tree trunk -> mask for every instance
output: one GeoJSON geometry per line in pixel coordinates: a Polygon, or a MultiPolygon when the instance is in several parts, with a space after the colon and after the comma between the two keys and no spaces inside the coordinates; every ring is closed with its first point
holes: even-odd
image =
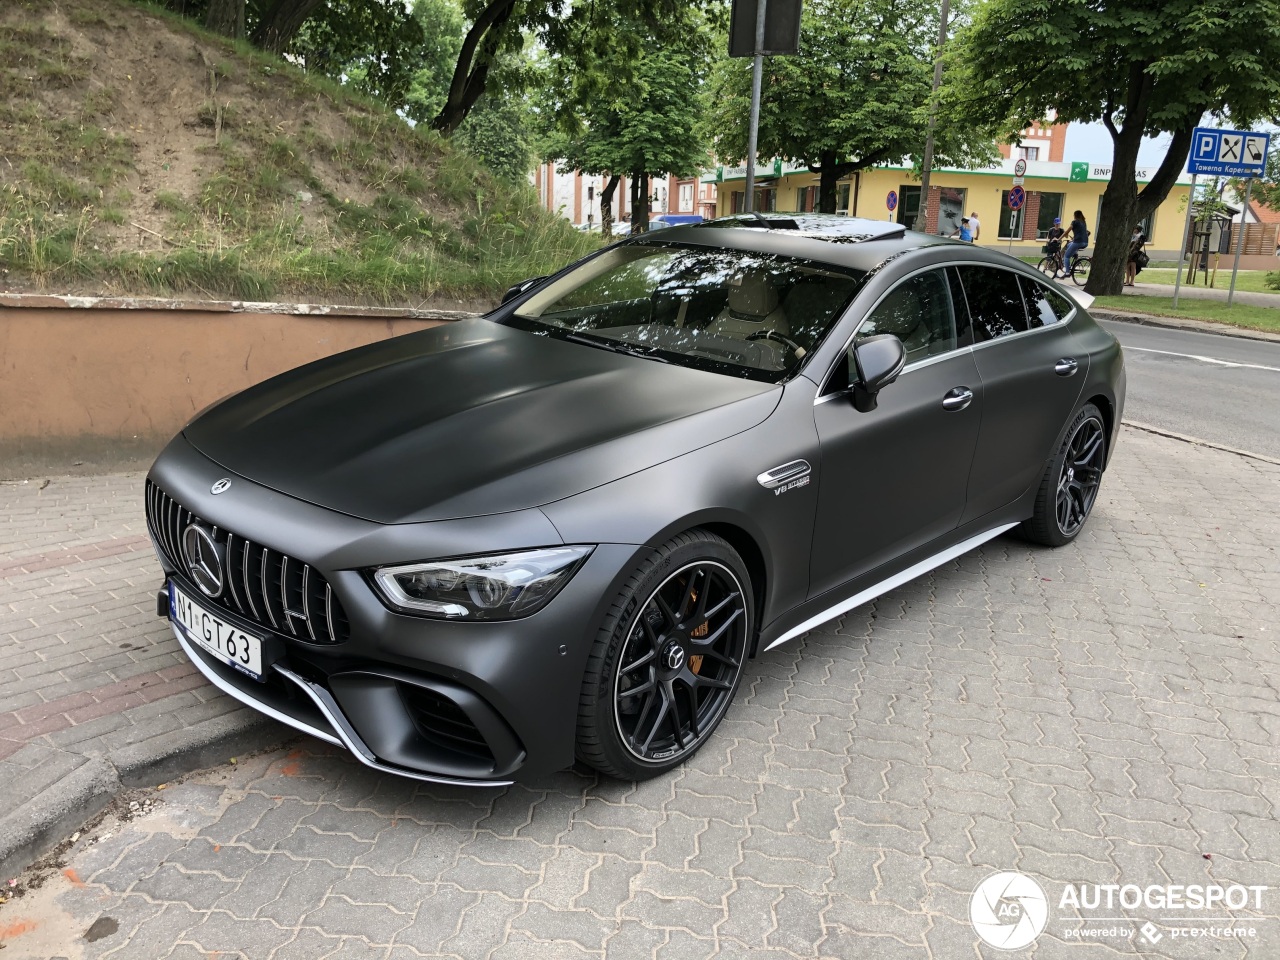
{"type": "Polygon", "coordinates": [[[820,154],[820,173],[817,211],[821,213],[835,213],[837,204],[837,191],[838,169],[835,151],[825,151],[820,154]]]}
{"type": "Polygon", "coordinates": [[[620,175],[610,175],[600,195],[602,231],[602,236],[606,239],[612,238],[613,216],[613,198],[620,180],[620,175]]]}
{"type": "Polygon", "coordinates": [[[650,201],[649,188],[650,182],[648,173],[641,173],[634,176],[633,181],[632,234],[648,232],[649,222],[650,201]]]}
{"type": "Polygon", "coordinates": [[[492,0],[475,19],[461,46],[445,104],[431,124],[432,128],[446,135],[450,134],[461,124],[484,91],[490,66],[496,53],[504,29],[515,6],[515,0],[492,0]]]}
{"type": "Polygon", "coordinates": [[[324,0],[274,0],[264,15],[250,39],[254,46],[271,53],[282,54],[308,18],[323,4],[324,0]]]}
{"type": "Polygon", "coordinates": [[[245,18],[246,0],[210,0],[206,13],[205,26],[209,30],[232,39],[243,39],[245,32],[245,18]]]}

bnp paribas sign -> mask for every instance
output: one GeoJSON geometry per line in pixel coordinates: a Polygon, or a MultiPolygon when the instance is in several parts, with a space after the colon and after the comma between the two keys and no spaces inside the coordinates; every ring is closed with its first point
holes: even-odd
{"type": "MultiPolygon", "coordinates": [[[[1086,162],[1072,162],[1069,177],[1069,182],[1087,182],[1091,180],[1102,180],[1109,181],[1112,173],[1112,165],[1105,165],[1093,164],[1086,162]]],[[[1154,176],[1155,170],[1151,168],[1137,168],[1135,172],[1137,181],[1148,181],[1154,176]]]]}

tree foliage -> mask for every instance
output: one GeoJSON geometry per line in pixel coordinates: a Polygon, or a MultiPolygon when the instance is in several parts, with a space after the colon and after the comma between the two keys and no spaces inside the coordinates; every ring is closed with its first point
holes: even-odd
{"type": "Polygon", "coordinates": [[[482,99],[453,134],[452,141],[476,156],[500,178],[512,184],[524,181],[533,165],[534,153],[529,122],[529,105],[524,95],[510,92],[491,94],[482,99]]]}
{"type": "Polygon", "coordinates": [[[1061,121],[1103,123],[1113,142],[1112,177],[1103,196],[1091,277],[1085,289],[1094,294],[1120,293],[1131,226],[1154,211],[1167,196],[1186,163],[1193,129],[1207,115],[1245,126],[1280,111],[1280,0],[988,0],[959,34],[949,57],[949,84],[944,109],[975,124],[1002,124],[1011,132],[1053,114],[1061,121]],[[1137,153],[1143,137],[1170,133],[1170,145],[1154,177],[1139,191],[1136,180],[1137,153]],[[1034,65],[1009,51],[1034,52],[1034,65]]]}
{"type": "MultiPolygon", "coordinates": [[[[765,58],[757,156],[802,163],[820,176],[819,210],[834,212],[837,180],[864,168],[921,156],[924,147],[933,69],[933,51],[938,27],[936,7],[911,0],[809,0],[803,6],[800,55],[765,58]]],[[[712,75],[708,129],[717,157],[727,160],[746,161],[751,80],[751,59],[720,60],[712,75]]],[[[939,162],[987,161],[994,155],[989,132],[949,122],[949,118],[940,115],[936,137],[939,162]]]]}
{"type": "MultiPolygon", "coordinates": [[[[559,161],[561,168],[596,175],[625,175],[640,192],[634,193],[633,224],[637,230],[648,228],[648,178],[655,176],[690,176],[700,171],[709,159],[699,130],[703,100],[700,90],[708,70],[712,27],[696,10],[686,9],[679,20],[684,28],[673,42],[659,47],[637,44],[628,84],[617,83],[618,67],[611,56],[602,57],[588,46],[577,46],[574,53],[551,56],[543,63],[541,115],[544,134],[540,152],[545,159],[559,161]]],[[[645,22],[634,20],[616,25],[615,38],[621,46],[644,35],[645,22]]],[[[612,219],[605,216],[607,230],[612,219]]]]}

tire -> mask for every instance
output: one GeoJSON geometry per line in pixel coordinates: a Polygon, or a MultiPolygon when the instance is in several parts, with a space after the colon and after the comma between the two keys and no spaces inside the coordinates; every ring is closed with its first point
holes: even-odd
{"type": "Polygon", "coordinates": [[[1056,272],[1055,267],[1055,263],[1052,257],[1046,256],[1039,261],[1037,268],[1041,273],[1047,276],[1052,276],[1056,272]]]}
{"type": "Polygon", "coordinates": [[[1070,543],[1079,535],[1096,501],[1105,463],[1107,442],[1105,421],[1097,407],[1090,403],[1084,405],[1073,418],[1058,451],[1048,464],[1037,494],[1033,516],[1019,527],[1019,532],[1031,542],[1056,547],[1070,543]]]}
{"type": "Polygon", "coordinates": [[[1084,286],[1088,279],[1091,268],[1091,258],[1085,257],[1077,259],[1071,273],[1072,280],[1079,286],[1084,286]]]}
{"type": "Polygon", "coordinates": [[[754,605],[749,575],[739,555],[722,537],[697,529],[678,535],[654,551],[629,577],[605,618],[588,659],[579,703],[577,757],[607,776],[639,781],[659,775],[683,763],[707,741],[723,718],[736,693],[754,635],[754,605]]]}

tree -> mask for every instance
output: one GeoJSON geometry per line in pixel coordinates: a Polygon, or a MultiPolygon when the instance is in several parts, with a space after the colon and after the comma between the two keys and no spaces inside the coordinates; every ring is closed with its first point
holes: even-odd
{"type": "Polygon", "coordinates": [[[1187,160],[1193,129],[1207,115],[1245,127],[1280,110],[1280,0],[1002,0],[988,0],[960,32],[949,56],[949,81],[944,109],[977,124],[1002,124],[1013,132],[1053,114],[1059,121],[1102,122],[1113,143],[1112,173],[1100,207],[1091,275],[1085,290],[1092,294],[1120,294],[1131,227],[1153,212],[1168,195],[1187,160]],[[1153,178],[1139,192],[1135,174],[1142,137],[1171,134],[1168,149],[1153,178]],[[1009,51],[1032,52],[1035,65],[1009,51]]]}
{"type": "Polygon", "coordinates": [[[501,96],[486,96],[470,113],[453,135],[452,141],[476,156],[501,179],[511,183],[517,183],[525,180],[533,163],[533,153],[528,126],[528,105],[524,97],[508,93],[501,96]]]}
{"type": "Polygon", "coordinates": [[[502,54],[522,48],[525,36],[533,36],[547,53],[571,59],[585,58],[598,62],[612,61],[612,83],[628,83],[631,69],[645,50],[680,41],[680,29],[691,6],[681,0],[597,0],[587,3],[571,3],[567,0],[467,0],[464,11],[470,23],[459,50],[444,106],[431,123],[434,128],[446,133],[456,129],[484,92],[490,79],[490,70],[502,54]],[[642,31],[627,27],[633,22],[643,25],[642,31]]]}
{"type": "MultiPolygon", "coordinates": [[[[878,164],[919,156],[924,145],[932,77],[932,50],[938,29],[934,6],[909,0],[811,0],[803,6],[800,54],[765,59],[758,141],[759,156],[802,163],[819,176],[818,210],[835,212],[837,181],[853,173],[878,164]]],[[[709,129],[715,154],[722,159],[746,161],[752,61],[745,59],[724,59],[715,68],[711,82],[709,129]]],[[[995,154],[989,134],[951,123],[941,114],[936,132],[938,158],[945,161],[989,160],[995,154]]]]}
{"type": "MultiPolygon", "coordinates": [[[[641,50],[631,68],[629,84],[611,82],[618,76],[615,63],[580,50],[575,56],[551,56],[542,66],[544,100],[540,109],[545,137],[540,151],[545,159],[559,161],[561,170],[578,170],[591,175],[610,176],[601,198],[604,233],[611,236],[612,200],[620,175],[631,181],[633,231],[648,229],[649,177],[671,175],[688,176],[699,172],[709,159],[699,132],[702,101],[699,91],[707,70],[710,29],[700,15],[688,8],[680,21],[685,26],[677,43],[641,50]]],[[[635,20],[615,25],[618,36],[630,31],[641,37],[646,25],[635,20]]]]}
{"type": "MultiPolygon", "coordinates": [[[[1270,152],[1264,176],[1255,180],[1252,192],[1251,199],[1274,210],[1280,210],[1280,132],[1273,132],[1270,152]]],[[[1244,185],[1242,181],[1234,186],[1242,198],[1244,194],[1244,185]]]]}

